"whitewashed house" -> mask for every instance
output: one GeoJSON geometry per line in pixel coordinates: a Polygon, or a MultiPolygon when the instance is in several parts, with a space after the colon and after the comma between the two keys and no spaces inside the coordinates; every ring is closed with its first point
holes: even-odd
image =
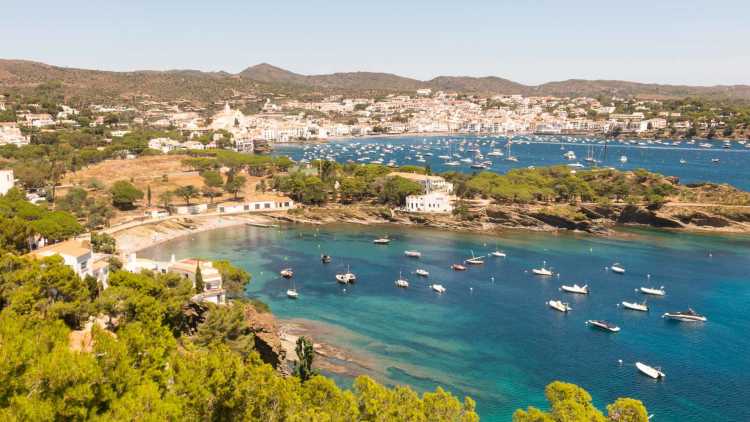
{"type": "Polygon", "coordinates": [[[92,276],[106,288],[109,272],[109,265],[107,261],[101,257],[95,257],[90,242],[76,239],[73,239],[62,242],[45,246],[31,252],[30,255],[35,257],[42,258],[57,255],[63,258],[65,265],[69,267],[80,277],[92,276]]]}
{"type": "Polygon", "coordinates": [[[14,187],[15,181],[13,170],[0,170],[0,195],[5,195],[8,191],[14,187]]]}

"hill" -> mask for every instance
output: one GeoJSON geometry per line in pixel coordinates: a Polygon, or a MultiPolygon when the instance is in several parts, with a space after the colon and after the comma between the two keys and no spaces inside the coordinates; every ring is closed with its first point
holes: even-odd
{"type": "Polygon", "coordinates": [[[214,101],[239,93],[270,92],[289,95],[336,93],[370,95],[374,93],[402,92],[425,88],[470,94],[510,94],[564,96],[580,96],[615,95],[648,98],[669,98],[700,97],[714,99],[750,101],[750,85],[703,86],[665,85],[612,80],[583,80],[577,79],[545,83],[540,85],[526,85],[498,77],[473,77],[439,76],[426,82],[387,73],[369,72],[347,72],[317,75],[302,75],[265,63],[250,67],[237,74],[191,70],[115,72],[61,67],[30,61],[0,59],[0,89],[27,89],[54,82],[60,85],[65,95],[93,99],[146,95],[161,99],[187,99],[205,101],[214,101]]]}

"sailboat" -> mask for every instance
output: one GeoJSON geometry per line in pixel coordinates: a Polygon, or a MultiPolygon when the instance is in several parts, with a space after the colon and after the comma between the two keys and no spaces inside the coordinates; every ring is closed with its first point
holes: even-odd
{"type": "Polygon", "coordinates": [[[409,284],[407,280],[403,278],[401,272],[399,272],[399,278],[395,281],[395,285],[400,288],[408,288],[409,286],[409,284]]]}
{"type": "Polygon", "coordinates": [[[507,161],[518,162],[518,158],[512,155],[511,151],[511,147],[512,141],[509,140],[507,144],[506,145],[506,151],[507,149],[506,155],[506,159],[507,161]]]}
{"type": "Polygon", "coordinates": [[[552,276],[553,274],[551,270],[546,268],[546,261],[543,261],[543,263],[542,267],[538,269],[536,268],[532,269],[532,273],[536,275],[545,276],[552,276]]]}
{"type": "Polygon", "coordinates": [[[297,299],[299,295],[295,287],[294,280],[291,281],[292,285],[291,288],[289,288],[286,292],[287,297],[291,299],[297,299]]]}
{"type": "Polygon", "coordinates": [[[484,264],[483,256],[477,257],[474,254],[473,250],[471,251],[472,255],[472,258],[468,258],[463,261],[467,264],[474,265],[479,265],[484,264]]]}
{"type": "Polygon", "coordinates": [[[348,264],[347,267],[347,272],[345,273],[338,273],[335,277],[337,281],[338,282],[342,284],[348,284],[356,282],[356,275],[350,271],[348,264]]]}

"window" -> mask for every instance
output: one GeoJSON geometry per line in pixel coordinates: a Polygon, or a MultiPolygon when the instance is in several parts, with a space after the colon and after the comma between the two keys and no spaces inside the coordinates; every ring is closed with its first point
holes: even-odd
{"type": "Polygon", "coordinates": [[[254,208],[257,210],[260,209],[260,204],[258,204],[256,203],[254,208]]]}
{"type": "Polygon", "coordinates": [[[265,203],[264,206],[265,210],[266,209],[270,208],[270,203],[265,203]]]}
{"type": "Polygon", "coordinates": [[[247,211],[250,209],[250,205],[249,204],[245,204],[244,206],[244,210],[247,211]]]}

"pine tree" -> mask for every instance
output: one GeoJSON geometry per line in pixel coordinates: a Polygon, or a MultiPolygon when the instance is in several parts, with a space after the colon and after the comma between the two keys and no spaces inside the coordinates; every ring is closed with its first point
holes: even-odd
{"type": "Polygon", "coordinates": [[[314,356],[314,351],[312,342],[304,336],[298,338],[296,345],[296,353],[298,360],[295,369],[295,375],[299,377],[303,383],[318,374],[312,367],[314,356]]]}
{"type": "Polygon", "coordinates": [[[151,207],[152,199],[152,194],[150,185],[148,185],[147,188],[147,201],[148,207],[151,207]]]}
{"type": "Polygon", "coordinates": [[[195,284],[195,288],[198,294],[202,293],[204,290],[204,284],[202,274],[200,267],[200,262],[199,260],[196,266],[195,284]]]}

